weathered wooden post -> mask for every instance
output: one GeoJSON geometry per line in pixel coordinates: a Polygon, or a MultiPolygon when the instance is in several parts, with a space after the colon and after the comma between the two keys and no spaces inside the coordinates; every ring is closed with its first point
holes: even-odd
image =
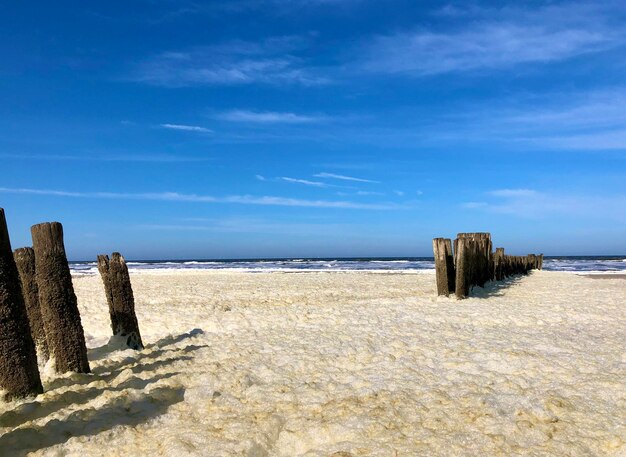
{"type": "Polygon", "coordinates": [[[490,233],[484,232],[477,232],[475,233],[457,233],[457,239],[468,239],[472,242],[468,245],[472,247],[471,263],[470,286],[476,285],[483,287],[487,281],[491,280],[491,267],[492,245],[490,233]]]}
{"type": "Polygon", "coordinates": [[[14,399],[42,393],[43,389],[39,373],[35,348],[30,331],[26,310],[21,291],[19,277],[13,256],[4,211],[0,207],[0,391],[3,391],[3,398],[7,401],[14,399]]]}
{"type": "Polygon", "coordinates": [[[544,255],[543,253],[538,256],[538,269],[541,270],[542,270],[543,264],[543,259],[544,255]]]}
{"type": "Polygon", "coordinates": [[[57,222],[34,225],[31,229],[36,265],[36,275],[39,292],[40,302],[45,331],[51,356],[54,358],[56,372],[61,373],[71,371],[82,373],[90,373],[84,334],[63,241],[63,229],[61,224],[57,222]]]}
{"type": "Polygon", "coordinates": [[[457,238],[454,243],[455,247],[456,270],[455,283],[455,295],[459,300],[468,296],[470,291],[471,283],[473,245],[472,240],[465,238],[457,238]]]}
{"type": "Polygon", "coordinates": [[[98,268],[103,281],[108,304],[113,335],[125,337],[127,346],[133,349],[143,349],[143,345],[135,312],[134,298],[128,270],[125,260],[120,253],[114,252],[109,260],[108,256],[104,255],[98,255],[98,268]]]}
{"type": "Polygon", "coordinates": [[[504,255],[504,261],[503,278],[507,278],[510,277],[513,273],[513,261],[512,256],[508,255],[504,255]]]}
{"type": "Polygon", "coordinates": [[[494,276],[495,280],[499,281],[504,279],[504,260],[505,262],[504,248],[496,248],[494,256],[494,276]]]}
{"type": "Polygon", "coordinates": [[[437,289],[438,295],[442,295],[449,296],[450,293],[454,293],[455,287],[455,274],[454,259],[452,253],[452,244],[450,239],[440,238],[435,238],[433,241],[433,247],[435,262],[437,289]]]}
{"type": "Polygon", "coordinates": [[[45,364],[49,358],[49,352],[43,322],[39,300],[39,294],[36,279],[34,250],[30,247],[18,248],[13,253],[20,279],[21,287],[29,323],[31,335],[35,344],[37,355],[39,362],[45,364]]]}

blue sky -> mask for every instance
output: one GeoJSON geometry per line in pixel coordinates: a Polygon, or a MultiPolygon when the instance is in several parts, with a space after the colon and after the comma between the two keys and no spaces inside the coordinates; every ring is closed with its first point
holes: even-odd
{"type": "Polygon", "coordinates": [[[30,244],[29,226],[42,221],[59,220],[64,224],[69,257],[89,260],[99,253],[119,250],[129,258],[189,258],[291,256],[431,256],[431,238],[466,231],[491,231],[496,244],[514,253],[541,252],[548,254],[626,254],[626,5],[622,2],[429,2],[378,0],[239,0],[216,2],[143,0],[131,2],[4,2],[0,17],[0,206],[6,209],[14,247],[30,244]]]}

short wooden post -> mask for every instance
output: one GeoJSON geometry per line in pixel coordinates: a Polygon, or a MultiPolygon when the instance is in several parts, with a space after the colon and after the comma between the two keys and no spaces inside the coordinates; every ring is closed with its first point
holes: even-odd
{"type": "Polygon", "coordinates": [[[50,353],[55,362],[55,368],[58,373],[62,373],[70,371],[82,373],[90,372],[83,329],[69,269],[63,239],[63,229],[61,224],[57,222],[34,225],[31,229],[36,265],[36,275],[39,292],[41,310],[50,353]]]}
{"type": "Polygon", "coordinates": [[[4,211],[0,207],[0,391],[3,391],[3,399],[7,401],[32,395],[36,395],[43,392],[37,361],[35,346],[30,331],[26,309],[21,292],[19,276],[12,252],[4,211]]]}
{"type": "Polygon", "coordinates": [[[127,346],[133,349],[143,349],[143,345],[135,312],[135,306],[133,293],[128,270],[125,260],[120,253],[114,252],[110,260],[107,255],[98,255],[98,268],[103,281],[108,304],[113,335],[127,338],[126,342],[127,346]]]}
{"type": "Polygon", "coordinates": [[[18,248],[13,253],[19,276],[31,333],[36,349],[38,359],[40,363],[44,363],[48,361],[49,357],[49,352],[43,322],[39,300],[39,293],[36,279],[34,250],[30,247],[18,248]]]}
{"type": "Polygon", "coordinates": [[[543,254],[539,254],[538,259],[538,267],[536,267],[540,270],[542,270],[543,264],[543,260],[544,254],[542,253],[543,254]]]}

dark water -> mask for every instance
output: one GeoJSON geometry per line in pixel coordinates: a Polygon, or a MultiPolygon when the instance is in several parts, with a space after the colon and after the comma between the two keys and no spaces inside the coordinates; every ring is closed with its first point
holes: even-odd
{"type": "MultiPolygon", "coordinates": [[[[430,270],[434,269],[433,257],[408,257],[404,258],[335,258],[299,259],[247,259],[225,260],[170,260],[148,261],[128,261],[129,270],[139,270],[196,269],[200,270],[233,269],[251,271],[291,271],[295,270],[324,271],[367,271],[382,270],[386,271],[423,270],[430,270]]],[[[626,255],[622,256],[553,256],[544,258],[544,269],[551,271],[587,272],[592,271],[626,271],[626,255]]],[[[70,268],[74,274],[97,274],[97,262],[70,262],[70,268]]]]}

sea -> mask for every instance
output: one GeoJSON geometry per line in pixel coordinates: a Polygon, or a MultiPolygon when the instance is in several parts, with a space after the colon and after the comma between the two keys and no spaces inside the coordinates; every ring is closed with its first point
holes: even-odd
{"type": "MultiPolygon", "coordinates": [[[[274,271],[375,271],[406,272],[434,270],[434,261],[432,257],[399,257],[395,258],[290,258],[258,259],[160,260],[142,260],[126,261],[130,271],[162,270],[235,270],[255,272],[274,271]]],[[[619,256],[556,256],[544,257],[543,269],[549,271],[578,272],[626,272],[626,255],[619,256]]],[[[92,261],[72,261],[69,266],[74,275],[90,275],[97,274],[97,263],[92,261]]]]}

